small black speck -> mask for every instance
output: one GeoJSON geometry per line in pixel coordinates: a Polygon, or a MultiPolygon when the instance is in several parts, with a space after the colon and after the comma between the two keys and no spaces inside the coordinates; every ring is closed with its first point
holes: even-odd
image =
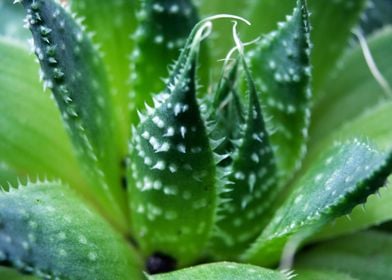
{"type": "Polygon", "coordinates": [[[122,176],[124,177],[121,177],[121,185],[124,190],[127,190],[127,185],[128,187],[127,180],[126,176],[122,176]]]}
{"type": "Polygon", "coordinates": [[[165,254],[157,252],[152,255],[147,259],[146,264],[146,271],[150,274],[155,274],[169,272],[175,270],[176,266],[177,263],[175,259],[165,254]]]}

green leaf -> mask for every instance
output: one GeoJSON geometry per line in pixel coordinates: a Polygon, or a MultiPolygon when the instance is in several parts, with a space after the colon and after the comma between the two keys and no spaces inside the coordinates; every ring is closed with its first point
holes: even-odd
{"type": "MultiPolygon", "coordinates": [[[[355,135],[367,138],[374,142],[380,147],[388,151],[392,146],[392,124],[391,122],[392,102],[390,101],[376,107],[352,121],[347,123],[340,129],[330,135],[312,149],[306,164],[311,166],[311,163],[321,151],[331,143],[337,139],[341,141],[352,137],[355,135]]],[[[380,189],[380,195],[371,196],[367,202],[365,208],[361,207],[354,209],[349,219],[343,217],[338,219],[331,224],[324,228],[320,234],[316,236],[316,239],[320,239],[328,238],[345,233],[352,232],[372,226],[392,219],[392,213],[389,206],[392,199],[392,188],[380,189]]],[[[387,186],[392,186],[389,182],[387,186]]]]}
{"type": "Polygon", "coordinates": [[[298,246],[302,241],[319,230],[323,226],[338,217],[349,213],[357,205],[365,202],[368,196],[383,186],[387,177],[392,171],[392,153],[381,153],[369,145],[356,140],[341,144],[337,144],[324,153],[306,172],[296,183],[290,196],[282,205],[270,223],[250,249],[243,256],[244,260],[259,264],[270,265],[278,260],[286,244],[289,248],[298,246]]]}
{"type": "Polygon", "coordinates": [[[219,214],[221,217],[217,224],[217,239],[212,241],[212,250],[215,254],[219,254],[235,258],[239,253],[244,251],[257,236],[261,232],[262,228],[266,223],[266,213],[275,197],[278,189],[277,186],[276,165],[274,156],[270,144],[258,98],[255,85],[245,62],[243,61],[244,72],[247,78],[249,99],[249,104],[245,129],[241,138],[241,143],[233,158],[233,162],[229,169],[230,174],[227,178],[230,184],[225,186],[228,192],[222,195],[224,202],[221,207],[219,214]]]}
{"type": "Polygon", "coordinates": [[[39,278],[35,277],[30,275],[22,274],[18,272],[14,269],[9,268],[5,267],[0,267],[0,277],[1,279],[14,280],[39,280],[39,278]]]}
{"type": "Polygon", "coordinates": [[[12,1],[1,1],[0,4],[1,17],[0,20],[0,35],[5,37],[20,41],[22,43],[26,42],[26,40],[31,37],[29,33],[23,26],[23,20],[24,14],[22,9],[18,9],[18,6],[12,4],[12,1]]]}
{"type": "Polygon", "coordinates": [[[179,56],[179,51],[184,45],[187,38],[193,27],[198,21],[197,11],[190,0],[147,0],[141,2],[141,6],[138,12],[138,27],[134,35],[136,47],[131,58],[131,79],[132,89],[130,97],[130,108],[135,119],[136,115],[136,110],[140,110],[146,102],[151,103],[152,97],[156,94],[164,90],[165,85],[162,79],[168,75],[168,66],[179,56]]]}
{"type": "MultiPolygon", "coordinates": [[[[327,81],[322,89],[323,93],[321,98],[317,101],[313,109],[313,116],[310,135],[312,140],[311,145],[314,145],[321,141],[327,134],[332,132],[343,123],[358,116],[373,106],[385,100],[386,94],[371,74],[363,56],[360,46],[356,46],[345,54],[340,63],[341,65],[327,81]]],[[[392,84],[392,68],[390,63],[392,56],[390,49],[392,42],[392,28],[387,28],[369,38],[369,48],[372,54],[374,60],[380,72],[389,83],[392,84]]]]}
{"type": "Polygon", "coordinates": [[[22,271],[30,272],[40,277],[57,277],[63,279],[97,279],[119,279],[126,275],[133,279],[141,279],[140,264],[135,252],[117,232],[93,210],[88,207],[68,188],[58,182],[30,182],[25,186],[20,186],[7,192],[1,191],[0,196],[0,218],[1,222],[0,237],[0,257],[2,261],[7,261],[14,267],[22,271]]]}
{"type": "Polygon", "coordinates": [[[148,276],[148,280],[201,280],[205,279],[224,280],[228,279],[235,280],[241,280],[245,279],[252,280],[288,280],[289,277],[280,272],[275,271],[247,264],[239,264],[227,262],[223,262],[219,263],[214,263],[196,266],[169,273],[152,276],[148,276]]]}
{"type": "Polygon", "coordinates": [[[34,177],[38,176],[42,177],[46,176],[60,178],[70,183],[74,188],[80,188],[83,183],[71,146],[63,127],[54,103],[43,91],[38,78],[38,67],[26,49],[18,43],[1,37],[0,42],[0,109],[1,113],[0,124],[0,160],[4,165],[3,171],[8,171],[22,177],[28,175],[34,177]]]}
{"type": "Polygon", "coordinates": [[[35,44],[35,52],[40,62],[43,73],[44,84],[51,89],[62,115],[65,124],[73,143],[79,159],[83,163],[84,171],[88,176],[98,196],[106,201],[101,206],[108,212],[114,222],[120,227],[126,228],[127,222],[124,213],[126,213],[126,204],[121,182],[120,168],[122,160],[113,146],[113,139],[116,129],[113,119],[113,105],[101,59],[99,53],[94,49],[88,36],[83,32],[83,28],[58,4],[51,0],[47,1],[37,0],[23,0],[22,2],[27,14],[26,19],[33,36],[35,44]]]}
{"type": "MultiPolygon", "coordinates": [[[[312,29],[311,35],[313,47],[311,59],[313,68],[313,87],[315,96],[319,96],[319,90],[322,85],[324,80],[331,70],[347,44],[348,40],[351,36],[350,32],[354,25],[358,22],[361,12],[364,8],[365,0],[332,1],[308,0],[309,11],[312,15],[310,18],[312,29]]],[[[254,1],[249,10],[251,12],[248,18],[252,23],[252,27],[245,30],[248,39],[254,38],[263,33],[269,32],[273,30],[277,21],[283,21],[290,12],[296,1],[294,0],[279,1],[273,0],[265,0],[261,1],[254,1]]]]}
{"type": "Polygon", "coordinates": [[[93,42],[99,45],[101,51],[104,55],[102,59],[105,64],[111,87],[112,97],[118,124],[118,128],[116,132],[117,137],[112,138],[117,141],[121,150],[120,152],[123,157],[126,153],[129,130],[129,122],[128,95],[130,91],[129,76],[130,78],[129,57],[134,48],[134,41],[130,39],[136,28],[136,0],[130,0],[102,1],[98,4],[95,0],[73,0],[68,2],[70,2],[71,10],[76,12],[78,16],[84,17],[83,24],[87,27],[87,31],[94,32],[93,42]]]}
{"type": "Polygon", "coordinates": [[[278,168],[281,176],[289,177],[292,171],[299,168],[302,158],[306,151],[307,134],[310,116],[310,102],[311,94],[309,82],[310,78],[310,68],[309,55],[310,51],[309,38],[308,13],[304,2],[299,0],[297,6],[294,10],[293,15],[289,17],[286,23],[281,24],[278,31],[271,33],[262,40],[250,54],[250,61],[261,101],[261,104],[265,104],[265,113],[266,119],[272,119],[266,123],[271,143],[275,150],[278,168]]]}
{"type": "Polygon", "coordinates": [[[392,262],[392,238],[390,233],[372,232],[365,232],[344,237],[321,244],[298,256],[297,261],[297,266],[303,268],[319,269],[332,270],[349,274],[354,277],[360,279],[374,280],[379,279],[390,279],[392,272],[391,264],[392,262]]]}
{"type": "Polygon", "coordinates": [[[200,42],[200,33],[204,28],[198,30],[199,24],[192,33],[171,75],[166,91],[154,99],[155,109],[149,108],[146,115],[140,115],[141,122],[133,134],[133,140],[130,146],[131,150],[131,156],[129,160],[129,179],[131,187],[129,193],[131,208],[131,217],[134,233],[145,255],[149,255],[158,252],[171,256],[178,260],[180,266],[194,260],[199,255],[209,236],[215,217],[217,194],[217,189],[215,185],[215,163],[204,124],[196,98],[195,78],[196,58],[200,42]]]}
{"type": "Polygon", "coordinates": [[[298,275],[294,278],[297,280],[328,280],[332,279],[337,280],[355,280],[357,279],[352,277],[348,274],[346,274],[338,272],[331,270],[319,270],[305,269],[301,269],[299,270],[295,270],[295,274],[298,275]]]}

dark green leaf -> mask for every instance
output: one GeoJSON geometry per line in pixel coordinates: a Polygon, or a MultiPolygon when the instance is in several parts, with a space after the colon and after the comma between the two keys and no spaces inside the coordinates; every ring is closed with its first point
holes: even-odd
{"type": "Polygon", "coordinates": [[[88,207],[69,189],[58,182],[39,182],[33,183],[29,182],[26,186],[20,186],[7,192],[1,191],[0,196],[0,218],[1,222],[0,237],[0,260],[10,262],[12,266],[20,270],[32,273],[42,278],[50,276],[62,279],[122,279],[125,275],[131,279],[141,279],[140,265],[135,253],[122,237],[104,220],[94,211],[88,207]]]}
{"type": "Polygon", "coordinates": [[[234,258],[241,252],[245,250],[261,231],[266,222],[266,215],[267,211],[276,194],[277,188],[276,165],[275,160],[266,130],[255,86],[246,64],[243,62],[248,85],[249,104],[245,130],[241,138],[241,143],[236,153],[233,157],[233,163],[229,168],[230,174],[227,179],[231,183],[225,187],[228,192],[222,195],[224,200],[219,213],[222,217],[217,224],[217,238],[212,242],[213,252],[234,258]]]}
{"type": "Polygon", "coordinates": [[[180,48],[183,47],[188,36],[193,27],[198,21],[197,11],[190,0],[147,0],[141,2],[141,7],[138,13],[138,28],[134,36],[136,43],[136,47],[131,58],[131,78],[132,90],[130,98],[130,108],[136,118],[136,110],[140,110],[146,101],[150,103],[154,95],[164,90],[165,85],[162,79],[168,75],[168,66],[178,57],[180,48]]]}
{"type": "Polygon", "coordinates": [[[0,122],[0,160],[4,165],[3,171],[7,170],[22,177],[28,175],[34,177],[38,175],[42,177],[46,176],[60,178],[70,183],[75,188],[80,188],[83,183],[71,146],[60,120],[60,116],[48,94],[44,93],[38,79],[38,67],[25,48],[19,44],[3,38],[0,42],[0,109],[1,113],[0,122]]]}
{"type": "Polygon", "coordinates": [[[368,2],[367,8],[364,14],[361,18],[361,23],[360,25],[365,34],[370,34],[375,32],[380,29],[381,29],[385,26],[392,24],[392,2],[389,0],[372,0],[368,2]]]}
{"type": "Polygon", "coordinates": [[[365,232],[340,238],[317,246],[306,252],[298,256],[297,262],[297,266],[302,268],[321,269],[337,271],[346,273],[356,278],[369,280],[390,279],[392,275],[392,269],[390,264],[392,263],[392,238],[390,234],[378,232],[365,232]]]}
{"type": "Polygon", "coordinates": [[[241,280],[245,279],[252,280],[288,280],[289,277],[279,272],[255,266],[251,265],[226,262],[219,263],[215,263],[197,266],[177,271],[170,273],[147,277],[150,280],[202,280],[206,279],[223,280],[229,279],[232,280],[241,280]]]}
{"type": "Polygon", "coordinates": [[[209,236],[215,217],[217,194],[217,189],[215,185],[215,165],[207,134],[196,99],[195,79],[196,57],[200,42],[199,31],[197,27],[192,33],[188,42],[171,74],[167,88],[163,93],[155,98],[155,108],[148,110],[146,115],[141,115],[141,122],[134,133],[131,148],[129,179],[131,187],[129,191],[132,211],[131,216],[134,232],[145,254],[149,255],[155,252],[161,252],[177,259],[180,265],[190,262],[199,255],[209,236]]]}
{"type": "Polygon", "coordinates": [[[375,192],[385,184],[385,180],[392,171],[392,153],[380,153],[372,147],[357,140],[341,144],[337,144],[320,157],[295,184],[294,190],[278,211],[268,226],[244,256],[245,260],[260,264],[272,264],[280,258],[283,249],[286,245],[295,249],[304,239],[318,231],[323,226],[337,217],[350,213],[356,205],[364,203],[369,195],[375,192]]]}
{"type": "Polygon", "coordinates": [[[83,32],[83,28],[58,4],[51,0],[47,1],[37,0],[23,0],[22,3],[26,11],[26,20],[33,35],[35,46],[35,52],[40,62],[43,73],[44,84],[51,88],[79,158],[83,164],[84,170],[94,187],[98,197],[102,197],[105,202],[101,207],[105,208],[114,221],[120,226],[125,228],[127,223],[125,215],[126,209],[125,197],[121,187],[121,178],[120,171],[121,159],[113,145],[113,139],[116,129],[113,119],[113,105],[101,59],[98,51],[94,49],[88,36],[83,32]]]}
{"type": "Polygon", "coordinates": [[[129,76],[130,78],[129,57],[134,47],[134,42],[131,37],[136,28],[136,6],[138,1],[132,0],[100,1],[98,5],[96,0],[70,0],[72,10],[85,19],[83,22],[86,26],[87,30],[94,33],[93,42],[99,45],[102,52],[104,54],[103,59],[109,78],[111,89],[112,97],[118,124],[118,128],[114,140],[118,142],[121,155],[125,155],[129,130],[129,123],[128,95],[130,91],[129,76]]]}
{"type": "Polygon", "coordinates": [[[309,56],[310,52],[309,37],[308,14],[304,1],[299,1],[292,15],[288,19],[286,23],[281,24],[278,31],[271,33],[262,40],[250,54],[250,61],[261,101],[265,106],[265,113],[266,119],[270,119],[267,123],[267,129],[270,135],[271,143],[276,151],[278,169],[281,174],[287,178],[294,169],[298,169],[306,150],[307,135],[310,117],[310,103],[311,94],[309,82],[311,73],[310,72],[309,56]]]}

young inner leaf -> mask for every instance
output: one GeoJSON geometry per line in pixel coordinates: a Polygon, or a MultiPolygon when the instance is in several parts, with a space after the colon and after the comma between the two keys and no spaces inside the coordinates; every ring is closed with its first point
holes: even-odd
{"type": "Polygon", "coordinates": [[[213,250],[218,253],[232,257],[235,257],[249,245],[251,241],[255,239],[266,223],[266,214],[275,196],[277,189],[277,179],[275,158],[271,148],[256,90],[255,85],[247,67],[246,63],[242,57],[242,62],[248,85],[249,102],[248,113],[245,130],[241,138],[241,143],[236,153],[232,164],[228,169],[230,173],[227,180],[232,183],[224,187],[232,191],[222,194],[224,202],[221,206],[223,210],[219,213],[222,217],[217,224],[218,230],[217,240],[214,240],[213,250]]]}

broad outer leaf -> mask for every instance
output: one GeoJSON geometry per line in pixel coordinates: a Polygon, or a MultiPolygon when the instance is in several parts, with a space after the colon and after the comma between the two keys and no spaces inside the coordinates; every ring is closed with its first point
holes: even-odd
{"type": "Polygon", "coordinates": [[[46,1],[38,0],[23,0],[22,3],[26,11],[26,21],[33,35],[35,46],[35,52],[40,62],[43,73],[44,84],[51,89],[59,108],[79,158],[83,163],[84,171],[88,176],[97,193],[105,201],[101,207],[105,208],[115,222],[120,226],[125,227],[127,222],[124,215],[126,207],[121,182],[120,167],[122,162],[113,146],[113,135],[115,135],[115,126],[113,120],[113,106],[105,74],[99,54],[93,47],[90,40],[81,27],[60,5],[51,0],[46,1]]]}
{"type": "Polygon", "coordinates": [[[265,104],[265,113],[266,119],[272,119],[266,123],[271,143],[276,151],[278,169],[285,178],[289,177],[292,171],[299,168],[302,158],[306,151],[306,145],[310,115],[310,100],[311,96],[310,85],[310,66],[309,57],[310,51],[308,17],[307,9],[303,1],[299,1],[292,16],[288,17],[287,22],[280,25],[278,31],[272,32],[258,44],[255,50],[250,53],[250,61],[261,101],[261,104],[265,104]]]}
{"type": "MultiPolygon", "coordinates": [[[[146,102],[150,103],[154,95],[160,92],[166,87],[162,79],[168,75],[168,66],[179,56],[179,51],[185,44],[187,37],[198,20],[197,12],[191,0],[146,0],[141,2],[137,17],[138,21],[138,27],[134,35],[136,47],[131,57],[131,81],[132,91],[129,99],[130,107],[134,119],[136,116],[136,110],[140,110],[146,102]]],[[[136,123],[135,119],[132,123],[136,123]]]]}
{"type": "Polygon", "coordinates": [[[129,131],[129,125],[128,94],[130,90],[129,77],[130,73],[129,64],[129,56],[133,50],[134,46],[134,41],[130,39],[136,28],[136,0],[128,0],[100,1],[99,3],[95,0],[70,0],[71,10],[76,12],[78,16],[85,18],[83,22],[89,31],[94,33],[93,42],[99,45],[100,49],[103,54],[103,61],[106,67],[111,87],[112,97],[118,124],[118,128],[116,132],[117,138],[112,140],[118,141],[118,145],[122,156],[126,154],[129,131]]]}
{"type": "MultiPolygon", "coordinates": [[[[337,60],[344,50],[351,35],[351,30],[358,21],[365,4],[366,0],[342,0],[336,1],[308,0],[309,11],[312,15],[310,18],[312,29],[311,33],[312,43],[314,47],[312,51],[313,79],[314,96],[319,96],[319,90],[330,71],[335,65],[337,60]]],[[[252,13],[247,17],[252,23],[252,27],[245,30],[247,33],[247,39],[253,39],[259,35],[273,30],[275,22],[284,20],[286,15],[288,15],[295,4],[296,0],[288,0],[282,1],[268,0],[254,1],[249,10],[252,13]]]]}
{"type": "Polygon", "coordinates": [[[267,269],[256,266],[245,264],[241,264],[226,262],[219,263],[214,263],[196,266],[169,273],[147,277],[150,280],[202,280],[206,279],[223,280],[229,279],[232,280],[241,280],[245,279],[252,280],[287,280],[290,278],[280,272],[267,269]]]}
{"type": "Polygon", "coordinates": [[[130,192],[131,218],[135,236],[139,242],[145,255],[160,252],[175,258],[179,262],[180,266],[193,260],[199,255],[209,236],[215,217],[217,195],[215,162],[211,151],[207,134],[196,99],[195,79],[196,57],[201,38],[194,38],[197,28],[193,32],[176,65],[170,77],[168,87],[155,101],[155,109],[147,109],[147,115],[141,115],[141,121],[133,135],[133,140],[130,146],[131,150],[129,178],[130,183],[130,192]]]}
{"type": "Polygon", "coordinates": [[[296,183],[294,190],[278,211],[270,223],[258,239],[244,255],[244,260],[254,263],[271,265],[279,259],[283,249],[286,245],[291,247],[299,244],[310,235],[318,231],[321,227],[337,217],[350,213],[355,206],[365,202],[368,196],[376,191],[385,184],[385,180],[392,171],[392,153],[387,154],[379,152],[369,145],[356,140],[342,144],[338,144],[323,154],[296,183]]]}
{"type": "Polygon", "coordinates": [[[72,191],[58,182],[36,182],[0,193],[0,218],[1,222],[0,237],[0,260],[9,262],[14,267],[20,270],[32,273],[43,278],[50,276],[62,279],[122,279],[125,275],[131,279],[141,279],[140,265],[135,253],[121,236],[101,217],[94,211],[86,206],[72,191]]]}
{"type": "Polygon", "coordinates": [[[344,237],[321,244],[298,256],[297,262],[297,266],[303,268],[321,269],[337,271],[346,273],[356,278],[369,280],[390,279],[392,274],[392,269],[390,264],[392,263],[392,236],[388,233],[370,231],[344,237]]]}
{"type": "Polygon", "coordinates": [[[38,68],[33,58],[24,47],[13,41],[2,38],[0,42],[0,110],[1,114],[0,121],[0,161],[4,166],[5,170],[11,170],[21,177],[28,175],[32,177],[40,176],[55,177],[68,182],[75,188],[80,188],[83,180],[79,171],[79,166],[73,154],[71,146],[61,122],[60,117],[53,101],[43,91],[38,78],[38,68]]]}
{"type": "Polygon", "coordinates": [[[222,194],[223,199],[227,201],[222,204],[220,214],[221,218],[217,224],[217,238],[212,241],[212,252],[233,258],[237,257],[239,253],[243,252],[260,233],[263,226],[267,223],[266,214],[277,192],[277,184],[276,165],[274,155],[271,148],[262,113],[253,81],[245,62],[243,62],[248,85],[249,103],[245,130],[241,138],[241,143],[233,158],[233,163],[229,168],[230,174],[227,179],[231,183],[224,187],[231,191],[227,193],[222,194]]]}
{"type": "MultiPolygon", "coordinates": [[[[352,121],[347,123],[342,127],[321,141],[311,151],[306,165],[311,165],[311,162],[315,159],[316,155],[331,143],[337,139],[342,140],[348,139],[356,135],[369,139],[377,144],[381,149],[387,150],[392,147],[392,123],[391,121],[392,101],[380,105],[352,121]]],[[[322,239],[353,232],[370,227],[392,219],[392,211],[390,211],[390,202],[392,199],[392,194],[391,181],[386,185],[390,188],[385,188],[380,190],[379,195],[374,195],[370,197],[366,203],[365,207],[360,206],[356,207],[350,215],[350,219],[342,217],[333,222],[321,231],[314,239],[322,239]]]]}
{"type": "MultiPolygon", "coordinates": [[[[360,46],[356,46],[345,54],[340,62],[340,66],[330,78],[324,84],[322,97],[315,103],[311,129],[310,133],[311,137],[311,147],[319,142],[343,123],[360,115],[370,108],[382,102],[386,99],[387,94],[371,74],[363,56],[360,46]]],[[[386,28],[368,39],[369,48],[376,64],[380,72],[388,82],[392,86],[392,66],[390,62],[392,59],[392,53],[390,49],[392,42],[392,28],[386,28]]]]}

